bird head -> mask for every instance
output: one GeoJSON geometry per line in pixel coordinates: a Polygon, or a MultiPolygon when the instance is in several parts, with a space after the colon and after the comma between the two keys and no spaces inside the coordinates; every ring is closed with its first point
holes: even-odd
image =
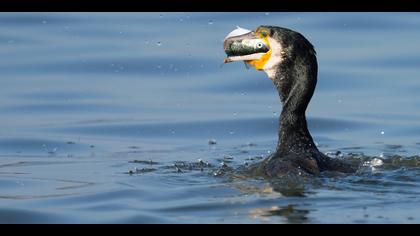
{"type": "Polygon", "coordinates": [[[265,71],[270,79],[274,80],[279,78],[278,72],[284,68],[291,68],[290,64],[296,64],[295,62],[307,63],[309,65],[316,63],[315,51],[311,43],[301,34],[292,30],[285,28],[273,26],[259,26],[256,30],[252,31],[238,27],[227,35],[224,40],[224,49],[227,56],[224,61],[226,63],[237,61],[243,61],[258,70],[265,71]],[[307,59],[312,60],[307,62],[307,59]]]}

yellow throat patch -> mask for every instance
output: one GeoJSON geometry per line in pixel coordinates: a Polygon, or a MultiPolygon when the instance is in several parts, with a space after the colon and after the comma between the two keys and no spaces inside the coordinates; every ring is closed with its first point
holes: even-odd
{"type": "Polygon", "coordinates": [[[270,48],[268,52],[267,52],[258,59],[256,60],[250,60],[245,62],[249,64],[250,65],[251,65],[256,68],[255,69],[259,70],[263,70],[264,66],[270,58],[272,53],[272,50],[269,43],[268,38],[269,36],[265,33],[267,32],[261,31],[263,32],[258,32],[260,38],[263,39],[268,46],[270,48]]]}

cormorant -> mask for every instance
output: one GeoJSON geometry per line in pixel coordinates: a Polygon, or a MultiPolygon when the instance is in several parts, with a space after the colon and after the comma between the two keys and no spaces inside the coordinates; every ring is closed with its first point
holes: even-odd
{"type": "Polygon", "coordinates": [[[224,41],[224,49],[228,57],[223,62],[243,61],[259,70],[264,71],[272,81],[277,89],[282,103],[282,110],[279,125],[279,137],[276,152],[258,164],[257,172],[269,177],[278,177],[289,175],[301,174],[318,175],[324,171],[329,171],[347,173],[352,173],[356,170],[349,164],[337,159],[330,158],[318,150],[308,129],[305,112],[314,92],[317,81],[317,72],[318,68],[316,54],[314,47],[302,34],[286,28],[271,26],[260,26],[254,31],[247,30],[239,27],[228,35],[224,41]]]}

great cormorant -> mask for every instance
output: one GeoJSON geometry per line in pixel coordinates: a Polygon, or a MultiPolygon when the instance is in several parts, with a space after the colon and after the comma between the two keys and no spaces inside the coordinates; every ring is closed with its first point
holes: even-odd
{"type": "Polygon", "coordinates": [[[324,171],[330,171],[348,173],[356,172],[354,168],[349,164],[337,159],[329,157],[318,150],[308,129],[305,112],[314,92],[317,81],[317,72],[318,68],[316,54],[313,46],[302,34],[286,28],[271,26],[260,26],[254,31],[239,28],[231,32],[224,40],[224,49],[228,57],[225,59],[225,63],[236,61],[243,61],[259,70],[264,71],[272,81],[277,89],[282,103],[282,110],[279,125],[279,137],[276,152],[257,165],[258,172],[270,177],[279,177],[287,175],[301,174],[318,175],[324,171]]]}

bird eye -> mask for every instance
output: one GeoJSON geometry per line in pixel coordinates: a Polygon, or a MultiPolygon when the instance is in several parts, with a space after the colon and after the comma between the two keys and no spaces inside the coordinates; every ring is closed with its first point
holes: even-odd
{"type": "Polygon", "coordinates": [[[262,48],[263,46],[264,45],[260,42],[259,41],[256,45],[257,48],[262,48]]]}
{"type": "Polygon", "coordinates": [[[265,31],[264,31],[260,34],[265,38],[267,36],[267,32],[265,31]]]}

